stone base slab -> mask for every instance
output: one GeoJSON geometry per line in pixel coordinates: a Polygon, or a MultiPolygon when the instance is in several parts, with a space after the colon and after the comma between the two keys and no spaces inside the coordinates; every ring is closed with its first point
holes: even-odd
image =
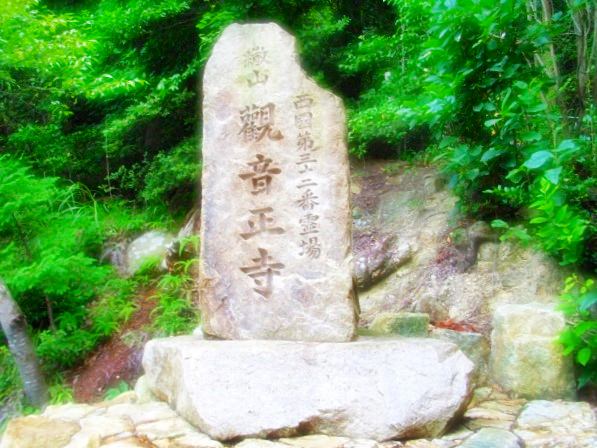
{"type": "Polygon", "coordinates": [[[379,339],[364,339],[348,343],[323,343],[261,340],[243,341],[203,340],[189,336],[151,340],[145,347],[143,363],[149,388],[160,399],[166,401],[183,417],[213,438],[223,441],[251,437],[273,438],[312,433],[379,440],[439,436],[450,421],[464,410],[470,396],[473,364],[454,344],[438,340],[409,338],[379,339]]]}

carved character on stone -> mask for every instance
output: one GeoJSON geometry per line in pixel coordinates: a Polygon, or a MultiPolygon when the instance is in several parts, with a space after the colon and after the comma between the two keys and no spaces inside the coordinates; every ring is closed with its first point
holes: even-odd
{"type": "Polygon", "coordinates": [[[241,237],[246,240],[260,233],[281,234],[285,233],[284,229],[280,227],[272,227],[274,220],[269,214],[273,212],[272,207],[266,207],[249,211],[257,217],[248,220],[249,231],[240,234],[241,237]]]}
{"type": "Polygon", "coordinates": [[[258,106],[254,104],[241,109],[239,113],[242,127],[239,133],[242,135],[245,142],[260,142],[265,136],[271,140],[281,140],[283,136],[280,130],[274,129],[274,119],[275,105],[272,103],[268,103],[264,106],[258,106]]]}
{"type": "Polygon", "coordinates": [[[284,264],[273,261],[272,257],[268,255],[268,251],[262,248],[258,248],[259,253],[259,257],[251,259],[255,264],[251,266],[241,267],[241,271],[251,277],[257,287],[252,289],[264,298],[268,298],[272,295],[273,277],[281,274],[280,270],[286,267],[284,264]]]}
{"type": "Polygon", "coordinates": [[[239,174],[239,177],[244,180],[251,179],[252,188],[251,192],[253,195],[257,195],[261,193],[269,194],[272,180],[272,175],[280,174],[281,170],[278,168],[269,168],[272,163],[272,159],[268,158],[261,154],[257,154],[255,161],[246,163],[251,167],[252,171],[239,174]]]}

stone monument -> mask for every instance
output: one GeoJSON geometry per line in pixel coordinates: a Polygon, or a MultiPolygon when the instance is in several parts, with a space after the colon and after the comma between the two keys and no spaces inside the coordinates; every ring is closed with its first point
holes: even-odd
{"type": "Polygon", "coordinates": [[[319,87],[304,74],[298,62],[293,37],[277,26],[256,24],[229,26],[215,46],[205,69],[203,85],[203,155],[201,241],[199,292],[205,333],[227,339],[263,339],[325,341],[349,341],[355,336],[356,309],[351,270],[351,216],[349,202],[349,175],[344,110],[340,99],[319,87]]]}
{"type": "Polygon", "coordinates": [[[202,431],[222,441],[251,437],[277,437],[308,433],[386,440],[395,438],[437,436],[464,407],[471,390],[472,363],[451,343],[428,339],[355,339],[358,306],[353,293],[348,168],[343,107],[339,98],[319,88],[300,68],[293,37],[273,23],[229,25],[215,46],[204,73],[202,214],[199,289],[204,333],[220,340],[189,336],[152,340],[146,345],[143,362],[149,389],[202,431]]]}

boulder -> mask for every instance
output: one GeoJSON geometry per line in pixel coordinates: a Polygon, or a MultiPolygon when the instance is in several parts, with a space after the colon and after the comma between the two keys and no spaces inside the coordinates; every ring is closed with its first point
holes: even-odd
{"type": "Polygon", "coordinates": [[[522,447],[521,441],[516,435],[509,431],[503,429],[491,428],[481,428],[478,432],[467,439],[461,446],[461,448],[518,448],[522,447]]]}
{"type": "Polygon", "coordinates": [[[412,254],[412,250],[408,242],[398,241],[395,235],[387,235],[379,231],[370,231],[368,232],[357,232],[353,237],[353,249],[355,257],[354,268],[354,276],[357,287],[365,290],[397,270],[401,266],[410,260],[412,254]]]}
{"type": "Polygon", "coordinates": [[[431,332],[431,337],[455,343],[463,352],[475,365],[475,375],[474,377],[476,385],[484,384],[487,380],[488,374],[488,363],[490,351],[489,341],[481,334],[473,332],[464,332],[441,328],[434,328],[431,332]]]}
{"type": "Polygon", "coordinates": [[[490,373],[493,380],[504,390],[521,397],[532,399],[547,399],[566,398],[570,399],[575,397],[575,382],[571,357],[564,356],[562,345],[556,340],[565,327],[565,320],[562,313],[555,311],[552,306],[535,303],[520,305],[501,305],[495,312],[491,337],[490,373]]]}
{"type": "Polygon", "coordinates": [[[77,423],[69,421],[53,420],[46,417],[35,415],[28,416],[14,419],[9,422],[3,435],[0,444],[0,448],[40,448],[40,442],[44,448],[64,448],[70,441],[72,436],[76,434],[81,428],[77,423]]]}
{"type": "Polygon", "coordinates": [[[356,333],[357,307],[352,280],[351,225],[348,156],[346,142],[345,114],[341,99],[323,89],[306,76],[300,65],[294,38],[274,22],[229,25],[219,38],[205,67],[203,83],[203,118],[201,236],[198,290],[205,334],[227,339],[278,339],[340,342],[352,340],[356,333]]]}
{"type": "Polygon", "coordinates": [[[143,362],[149,387],[156,396],[170,403],[183,417],[213,438],[224,441],[236,438],[290,436],[299,433],[319,433],[327,435],[376,440],[385,440],[394,438],[435,436],[441,434],[452,419],[462,412],[471,392],[472,363],[453,344],[431,339],[404,338],[394,339],[364,339],[349,343],[320,343],[258,340],[250,341],[226,341],[200,340],[187,336],[152,340],[146,345],[143,362]]]}
{"type": "Polygon", "coordinates": [[[138,237],[129,244],[126,250],[126,271],[128,275],[134,275],[142,266],[146,262],[150,260],[154,260],[159,263],[159,267],[164,267],[165,260],[169,246],[172,242],[174,238],[170,235],[162,232],[154,231],[150,231],[138,237]]]}
{"type": "Polygon", "coordinates": [[[531,448],[549,447],[594,448],[597,444],[597,420],[593,410],[587,402],[553,402],[541,400],[537,400],[528,403],[523,409],[515,424],[515,433],[523,439],[526,447],[531,448]]]}

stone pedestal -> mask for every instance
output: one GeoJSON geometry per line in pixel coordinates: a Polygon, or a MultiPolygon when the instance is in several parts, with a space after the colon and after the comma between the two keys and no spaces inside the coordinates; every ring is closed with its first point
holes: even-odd
{"type": "Polygon", "coordinates": [[[265,340],[245,341],[202,340],[188,336],[151,340],[146,346],[143,362],[148,385],[157,397],[167,402],[181,415],[211,437],[222,441],[250,437],[276,437],[313,433],[380,440],[437,436],[466,405],[470,393],[473,364],[454,344],[430,339],[401,338],[389,339],[364,339],[349,343],[321,343],[265,340]]]}

